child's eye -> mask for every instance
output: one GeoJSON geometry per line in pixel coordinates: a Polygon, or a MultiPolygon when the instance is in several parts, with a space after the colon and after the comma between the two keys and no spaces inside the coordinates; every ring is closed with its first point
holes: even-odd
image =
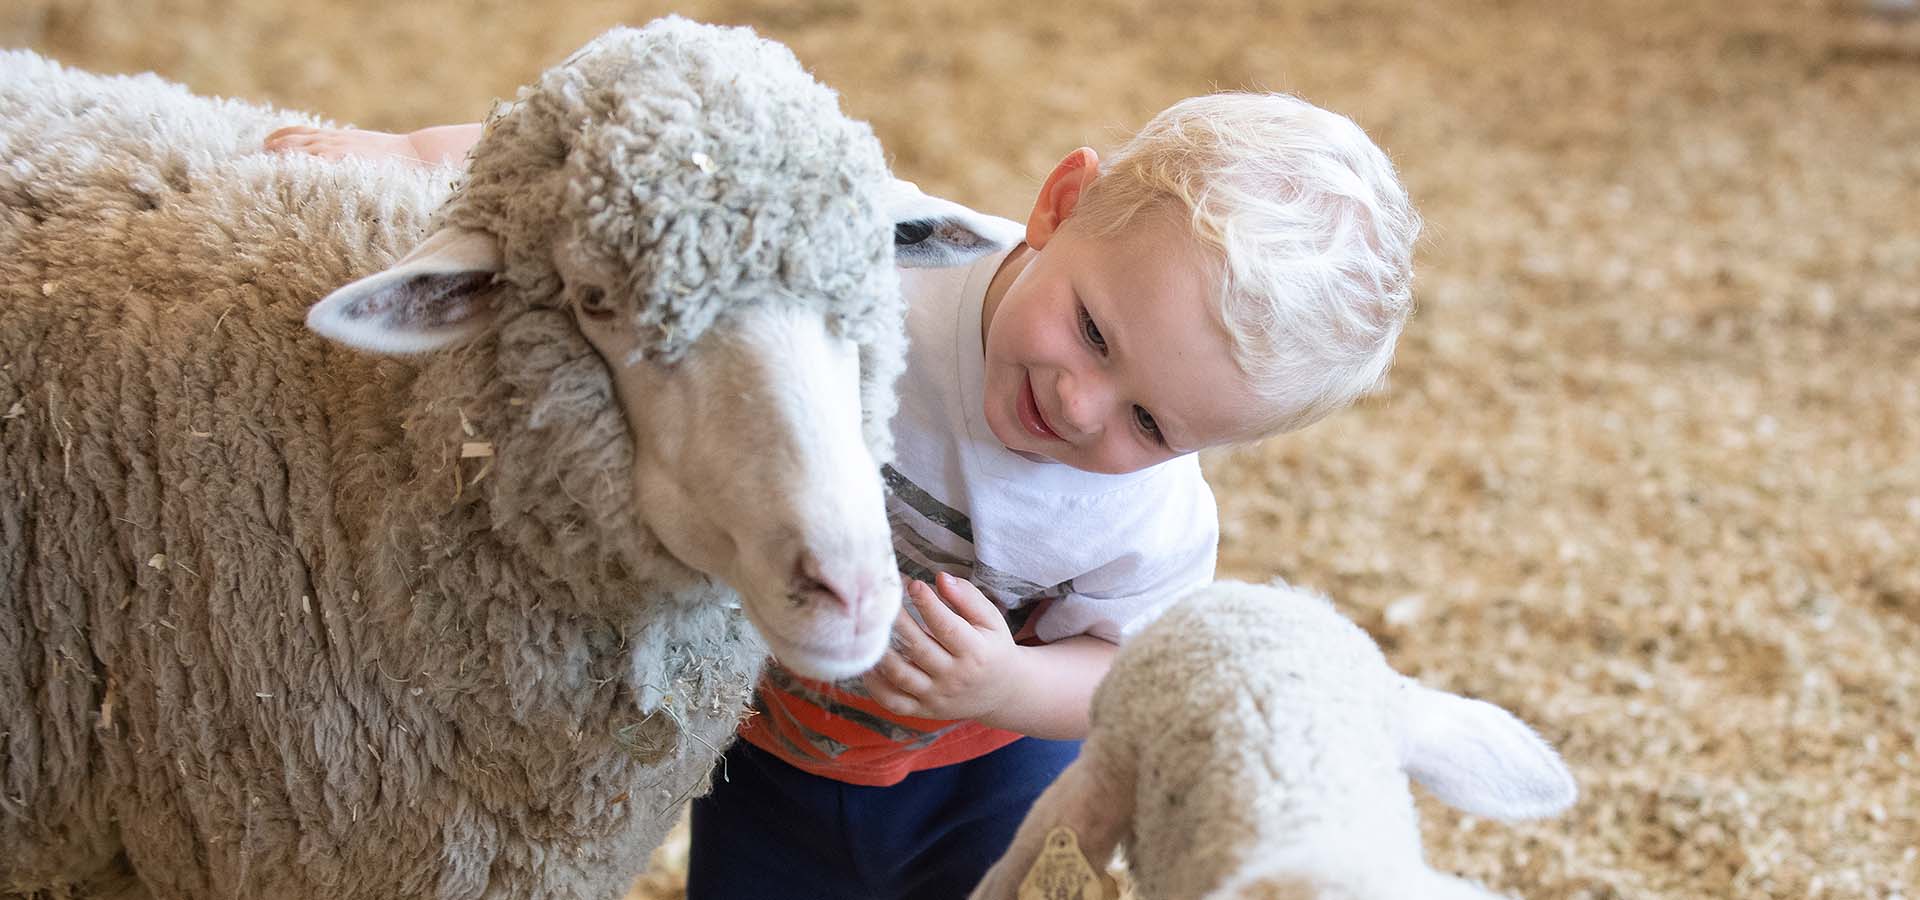
{"type": "Polygon", "coordinates": [[[1158,444],[1164,444],[1164,439],[1156,422],[1150,413],[1141,407],[1135,406],[1133,410],[1137,426],[1158,444]]]}
{"type": "Polygon", "coordinates": [[[1083,306],[1079,307],[1077,311],[1083,336],[1097,351],[1104,353],[1107,348],[1106,342],[1099,329],[1083,306]]]}

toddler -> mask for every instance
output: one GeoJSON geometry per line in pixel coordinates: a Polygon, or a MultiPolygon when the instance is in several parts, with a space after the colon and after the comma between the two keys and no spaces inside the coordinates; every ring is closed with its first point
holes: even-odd
{"type": "MultiPolygon", "coordinates": [[[[1043,181],[1018,247],[958,268],[904,270],[910,347],[894,428],[898,458],[885,469],[898,561],[910,585],[892,649],[863,679],[831,684],[804,680],[772,663],[712,793],[693,803],[689,900],[963,897],[1007,846],[1031,803],[1077,752],[1093,690],[1121,642],[1183,594],[1212,580],[1218,534],[1215,504],[1194,453],[1304,427],[1349,403],[1381,382],[1410,307],[1411,251],[1420,223],[1386,156],[1351,121],[1284,94],[1217,93],[1167,108],[1105,163],[1088,147],[1070,152],[1043,181]]],[[[479,126],[446,126],[402,135],[289,128],[269,138],[269,147],[324,154],[395,153],[433,162],[458,158],[479,134],[479,126]]]]}

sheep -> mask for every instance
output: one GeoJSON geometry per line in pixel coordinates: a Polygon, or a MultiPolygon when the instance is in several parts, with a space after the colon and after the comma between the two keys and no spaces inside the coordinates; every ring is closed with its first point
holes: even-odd
{"type": "MultiPolygon", "coordinates": [[[[1490,898],[1483,888],[1433,870],[1424,863],[1407,774],[1453,806],[1480,815],[1517,819],[1554,814],[1574,802],[1576,785],[1556,753],[1515,717],[1496,706],[1427,688],[1394,672],[1369,636],[1316,594],[1282,585],[1262,586],[1223,581],[1188,595],[1124,645],[1092,701],[1093,728],[1078,759],[1040,796],[1008,849],[972,893],[973,900],[1013,900],[1043,854],[1050,867],[1077,845],[1093,866],[1083,871],[1086,885],[1122,843],[1142,900],[1406,900],[1490,898]]],[[[1037,896],[1079,898],[1069,885],[1037,896]]]]}
{"type": "Polygon", "coordinates": [[[464,175],[392,162],[334,162],[257,151],[268,131],[308,117],[195,96],[154,76],[96,77],[18,50],[0,56],[0,896],[604,898],[621,894],[730,740],[769,648],[797,672],[832,678],[865,669],[883,650],[900,601],[878,475],[904,342],[897,265],[948,265],[1008,245],[994,222],[892,180],[869,127],[849,119],[785,48],[739,30],[668,20],[602,35],[495,111],[464,175]]]}

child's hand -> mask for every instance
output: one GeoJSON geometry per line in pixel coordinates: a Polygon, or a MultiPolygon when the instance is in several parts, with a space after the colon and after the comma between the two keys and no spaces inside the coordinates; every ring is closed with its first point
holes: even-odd
{"type": "Polygon", "coordinates": [[[907,593],[926,624],[924,630],[904,609],[895,626],[894,645],[863,681],[871,696],[885,708],[898,714],[937,719],[976,719],[1000,709],[1019,687],[1013,662],[1019,650],[998,607],[970,583],[942,573],[935,578],[938,591],[921,581],[910,581],[907,593]]]}
{"type": "Polygon", "coordinates": [[[303,126],[287,126],[268,134],[264,142],[265,149],[270,151],[304,153],[334,160],[350,157],[372,158],[390,156],[419,161],[419,154],[407,135],[351,129],[326,129],[303,126]]]}

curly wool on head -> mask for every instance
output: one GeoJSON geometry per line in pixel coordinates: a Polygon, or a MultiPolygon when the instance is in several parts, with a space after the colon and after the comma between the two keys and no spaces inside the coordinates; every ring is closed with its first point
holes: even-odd
{"type": "Polygon", "coordinates": [[[905,364],[901,305],[882,193],[892,179],[870,126],[841,114],[836,93],[815,81],[795,86],[793,73],[804,71],[789,49],[742,28],[717,28],[670,16],[639,29],[617,28],[595,39],[495,111],[471,154],[471,168],[436,222],[490,231],[502,240],[507,269],[501,276],[534,302],[561,305],[561,280],[554,257],[557,242],[580,262],[623,280],[639,303],[625,312],[650,342],[643,351],[658,361],[672,363],[726,312],[764,303],[819,304],[835,330],[861,347],[863,421],[869,446],[880,461],[890,459],[894,382],[905,364]],[[552,181],[557,190],[528,191],[528,181],[552,181]]]}

